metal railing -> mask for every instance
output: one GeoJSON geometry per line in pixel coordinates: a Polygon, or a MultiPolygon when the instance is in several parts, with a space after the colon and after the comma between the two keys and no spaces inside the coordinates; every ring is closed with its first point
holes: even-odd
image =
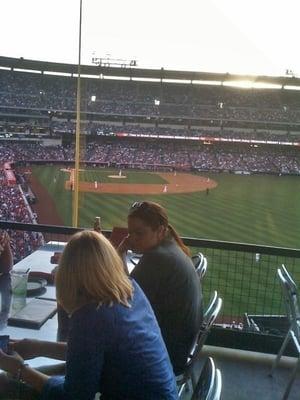
{"type": "Polygon", "coordinates": [[[246,244],[227,242],[212,241],[197,239],[197,240],[186,238],[185,243],[190,245],[193,253],[200,251],[205,254],[208,260],[208,267],[203,284],[203,288],[205,301],[207,301],[213,290],[217,290],[219,295],[223,298],[223,304],[222,315],[218,322],[229,324],[237,325],[243,322],[246,313],[254,315],[277,315],[284,314],[285,312],[281,291],[276,272],[278,267],[284,263],[296,281],[300,281],[300,250],[265,246],[259,246],[246,244]]]}
{"type": "MultiPolygon", "coordinates": [[[[245,313],[259,315],[275,315],[284,314],[284,306],[276,272],[277,269],[283,262],[296,281],[300,281],[300,250],[238,243],[217,241],[183,237],[184,242],[191,248],[192,255],[200,251],[208,258],[208,269],[203,282],[204,301],[207,303],[211,294],[215,289],[223,300],[223,310],[218,322],[234,326],[243,322],[245,313]]],[[[18,261],[31,253],[39,247],[40,243],[31,240],[33,232],[41,234],[45,242],[54,241],[66,242],[70,236],[76,232],[86,228],[75,228],[58,226],[20,223],[0,221],[0,229],[7,229],[12,239],[12,246],[15,252],[16,261],[18,261]],[[18,253],[18,247],[23,249],[23,253],[18,253]]],[[[112,231],[104,231],[105,236],[109,236],[112,231]]]]}

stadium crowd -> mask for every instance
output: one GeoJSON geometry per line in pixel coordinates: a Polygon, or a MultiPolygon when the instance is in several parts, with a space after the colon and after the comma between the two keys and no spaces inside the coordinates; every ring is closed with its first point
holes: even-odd
{"type": "MultiPolygon", "coordinates": [[[[5,181],[4,177],[1,173],[0,210],[0,220],[24,223],[33,223],[37,221],[29,206],[19,185],[12,187],[8,186],[5,181]]],[[[41,245],[43,241],[43,237],[39,233],[33,232],[26,232],[14,230],[9,230],[8,232],[10,236],[13,255],[15,262],[19,261],[41,245]]]]}
{"type": "MultiPolygon", "coordinates": [[[[154,82],[120,81],[83,79],[82,90],[83,95],[81,109],[89,112],[108,115],[122,115],[156,117],[176,117],[224,120],[253,121],[300,123],[300,95],[288,90],[257,90],[245,91],[224,86],[216,87],[185,84],[161,84],[154,82]]],[[[76,109],[76,78],[7,71],[2,70],[0,74],[0,106],[41,110],[59,111],[76,109]]]]}
{"type": "MultiPolygon", "coordinates": [[[[153,168],[163,166],[173,168],[193,170],[194,169],[201,170],[228,171],[232,172],[240,171],[281,174],[300,174],[300,155],[296,148],[292,149],[288,146],[272,146],[272,152],[269,146],[257,146],[246,144],[221,143],[209,145],[195,143],[167,141],[118,139],[114,138],[100,138],[99,141],[86,142],[86,148],[81,150],[81,159],[92,164],[101,164],[109,166],[123,165],[132,168],[153,168]]],[[[69,162],[74,160],[75,149],[73,144],[61,146],[44,146],[38,143],[6,142],[0,148],[0,161],[20,161],[24,163],[37,161],[54,162],[69,162]]]]}
{"type": "MultiPolygon", "coordinates": [[[[81,159],[93,165],[151,169],[205,170],[255,173],[300,174],[300,158],[296,147],[256,145],[248,143],[220,143],[212,139],[229,139],[298,142],[300,121],[300,97],[298,92],[283,90],[244,90],[223,86],[217,86],[97,79],[82,79],[82,110],[91,112],[94,118],[81,122],[81,131],[86,137],[86,146],[81,152],[81,159]],[[191,137],[196,140],[166,140],[121,138],[126,135],[151,135],[191,137]],[[286,123],[291,124],[297,129],[281,129],[278,125],[286,123]],[[207,120],[207,124],[192,124],[196,119],[207,120]],[[169,116],[175,123],[162,124],[169,116]],[[155,124],[153,118],[160,117],[160,122],[155,124]],[[125,121],[124,116],[133,118],[125,121]],[[203,137],[199,142],[196,137],[203,137]],[[246,124],[242,130],[243,120],[246,124]],[[138,122],[141,116],[143,123],[138,122]],[[149,124],[144,123],[149,119],[149,124]]],[[[62,112],[70,111],[74,114],[76,107],[76,78],[0,70],[0,138],[8,139],[0,141],[0,164],[7,162],[21,162],[25,164],[32,162],[73,162],[75,150],[71,140],[63,141],[64,145],[44,146],[37,141],[10,141],[8,136],[12,133],[34,137],[44,135],[65,138],[75,133],[74,115],[67,118],[62,112]]],[[[35,218],[26,199],[26,195],[19,184],[12,187],[6,184],[5,175],[1,172],[0,219],[22,222],[34,222],[35,218]]],[[[13,248],[15,260],[22,258],[38,245],[42,238],[27,232],[12,242],[19,244],[13,248]]],[[[25,188],[26,178],[16,174],[19,182],[25,188]]],[[[11,235],[22,235],[16,231],[11,235]]]]}
{"type": "MultiPolygon", "coordinates": [[[[81,134],[92,136],[98,136],[137,135],[154,135],[180,137],[199,137],[206,139],[222,138],[229,139],[237,139],[249,141],[251,140],[285,142],[299,142],[300,138],[300,132],[295,131],[293,132],[277,131],[258,129],[232,129],[216,127],[209,129],[192,127],[188,128],[184,126],[180,127],[168,126],[146,126],[142,124],[110,124],[93,121],[81,121],[81,134]]],[[[30,137],[34,136],[43,137],[49,137],[53,136],[60,137],[66,134],[70,134],[74,135],[76,131],[76,123],[72,120],[48,120],[41,122],[35,121],[31,123],[25,122],[21,123],[15,122],[0,121],[0,136],[7,137],[14,135],[21,137],[30,137]]]]}
{"type": "MultiPolygon", "coordinates": [[[[244,145],[239,146],[230,144],[204,145],[168,142],[146,141],[135,141],[125,139],[94,142],[88,142],[81,157],[94,167],[98,165],[146,169],[152,169],[214,171],[224,171],[250,173],[300,174],[300,158],[296,150],[277,148],[270,152],[266,146],[258,147],[252,147],[244,145]]],[[[26,164],[35,161],[49,163],[55,162],[70,163],[74,158],[74,145],[56,146],[43,146],[38,143],[27,143],[5,142],[0,148],[0,161],[2,165],[6,162],[21,162],[26,164]]],[[[24,185],[26,178],[21,174],[16,173],[18,184],[12,187],[7,185],[3,171],[0,176],[1,183],[0,200],[0,219],[26,223],[36,222],[20,183],[24,185]]],[[[13,249],[15,261],[21,259],[41,244],[42,237],[33,233],[22,233],[14,230],[11,234],[14,244],[13,249]]]]}
{"type": "MultiPolygon", "coordinates": [[[[139,124],[113,125],[90,121],[81,123],[81,130],[84,134],[101,136],[102,135],[111,135],[123,133],[134,134],[177,136],[214,138],[219,137],[236,139],[259,140],[284,141],[298,141],[300,137],[300,133],[292,135],[286,132],[280,132],[276,133],[268,130],[257,130],[251,129],[246,130],[236,129],[221,129],[189,128],[183,127],[179,128],[171,127],[164,127],[144,126],[139,124]]],[[[54,134],[59,134],[70,133],[75,134],[76,125],[74,121],[53,121],[51,124],[51,128],[54,134]]]]}
{"type": "MultiPolygon", "coordinates": [[[[296,149],[286,148],[282,146],[272,146],[274,151],[270,152],[269,146],[256,147],[243,144],[238,145],[228,144],[206,145],[166,142],[149,141],[116,140],[110,140],[95,142],[88,142],[81,157],[94,167],[98,165],[127,168],[181,170],[216,171],[227,171],[241,173],[300,174],[300,156],[296,149]]],[[[35,161],[49,163],[55,162],[70,163],[74,158],[74,145],[56,146],[43,146],[38,143],[10,143],[6,141],[0,148],[0,163],[9,162],[21,162],[27,164],[35,161]]],[[[18,183],[14,186],[9,186],[5,180],[5,175],[2,169],[0,176],[1,185],[0,198],[0,220],[6,220],[25,223],[36,223],[36,218],[29,205],[24,192],[21,187],[27,179],[21,174],[16,173],[18,183]]],[[[43,243],[43,237],[39,234],[31,232],[11,231],[12,247],[15,263],[29,254],[43,243]]]]}

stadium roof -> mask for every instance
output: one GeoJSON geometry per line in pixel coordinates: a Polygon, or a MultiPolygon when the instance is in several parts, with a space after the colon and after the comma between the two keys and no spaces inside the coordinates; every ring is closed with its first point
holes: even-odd
{"type": "MultiPolygon", "coordinates": [[[[100,76],[104,77],[117,78],[117,77],[131,79],[164,81],[169,80],[181,82],[186,81],[191,83],[196,81],[204,83],[217,82],[223,83],[230,82],[251,82],[257,84],[267,84],[283,86],[300,86],[300,78],[293,76],[276,77],[272,76],[239,75],[235,74],[223,73],[199,72],[168,70],[162,69],[146,69],[134,67],[126,67],[87,65],[81,65],[81,75],[92,76],[96,78],[100,76]]],[[[75,64],[70,64],[30,60],[22,58],[13,58],[0,56],[0,68],[3,67],[15,70],[37,71],[43,73],[48,73],[67,74],[72,76],[76,76],[78,72],[78,66],[75,64]]]]}

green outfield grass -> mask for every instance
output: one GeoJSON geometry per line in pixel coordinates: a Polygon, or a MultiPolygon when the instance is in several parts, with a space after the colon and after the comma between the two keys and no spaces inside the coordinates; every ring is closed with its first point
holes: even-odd
{"type": "Polygon", "coordinates": [[[133,171],[129,172],[125,170],[121,171],[122,175],[127,177],[118,179],[110,177],[111,176],[118,176],[121,170],[95,169],[88,169],[80,172],[80,181],[93,182],[97,181],[103,183],[125,184],[123,183],[130,184],[134,183],[143,184],[162,184],[167,183],[162,177],[154,173],[149,172],[133,171]]]}
{"type": "MultiPolygon", "coordinates": [[[[209,177],[217,181],[218,185],[216,189],[210,190],[209,196],[204,192],[177,194],[164,194],[152,196],[119,195],[80,193],[80,204],[79,216],[80,226],[86,227],[91,226],[95,216],[99,214],[102,218],[103,229],[109,229],[115,225],[125,225],[128,208],[133,201],[146,199],[150,199],[158,202],[167,208],[170,220],[182,236],[189,236],[203,238],[296,248],[299,248],[300,218],[300,178],[284,176],[241,176],[229,174],[208,174],[209,177]]],[[[54,199],[58,210],[66,225],[71,225],[71,193],[64,189],[64,183],[68,175],[56,167],[33,167],[33,172],[54,199]]],[[[135,183],[163,183],[162,178],[153,173],[143,172],[126,171],[127,179],[123,179],[121,184],[126,182],[135,183]]],[[[110,171],[98,169],[83,173],[86,180],[93,181],[108,182],[110,174],[118,174],[118,171],[110,171]]]]}
{"type": "MultiPolygon", "coordinates": [[[[109,229],[113,226],[126,226],[126,216],[130,205],[137,200],[150,199],[158,202],[167,208],[171,222],[182,236],[241,242],[284,247],[299,248],[300,218],[300,177],[259,176],[242,176],[227,174],[201,174],[217,181],[218,187],[210,191],[209,196],[204,192],[180,194],[163,194],[155,196],[116,195],[85,193],[80,195],[80,226],[91,227],[95,216],[101,216],[103,229],[109,229]]],[[[257,263],[254,254],[205,249],[200,249],[208,256],[209,268],[204,287],[206,301],[214,289],[224,298],[223,315],[230,316],[242,316],[244,312],[260,314],[275,314],[283,311],[280,300],[280,289],[276,276],[276,269],[284,261],[297,281],[300,277],[300,266],[298,260],[262,255],[257,263]]],[[[64,189],[64,183],[68,175],[56,167],[33,167],[33,172],[54,199],[59,213],[67,225],[71,225],[71,192],[64,189]]],[[[145,172],[125,171],[132,183],[159,183],[157,175],[145,172]]],[[[119,171],[96,170],[84,172],[85,179],[105,181],[105,176],[119,171]]]]}

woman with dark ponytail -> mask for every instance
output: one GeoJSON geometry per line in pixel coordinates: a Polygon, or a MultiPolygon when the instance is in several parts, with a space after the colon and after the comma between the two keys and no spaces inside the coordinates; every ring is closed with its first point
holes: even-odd
{"type": "Polygon", "coordinates": [[[157,319],[176,375],[182,373],[185,364],[201,322],[203,314],[202,309],[202,293],[201,286],[191,259],[189,250],[184,244],[174,228],[169,224],[166,210],[158,204],[150,201],[134,202],[129,211],[128,218],[128,235],[119,246],[119,253],[125,253],[128,249],[143,255],[131,274],[141,287],[151,303],[157,319]]]}

